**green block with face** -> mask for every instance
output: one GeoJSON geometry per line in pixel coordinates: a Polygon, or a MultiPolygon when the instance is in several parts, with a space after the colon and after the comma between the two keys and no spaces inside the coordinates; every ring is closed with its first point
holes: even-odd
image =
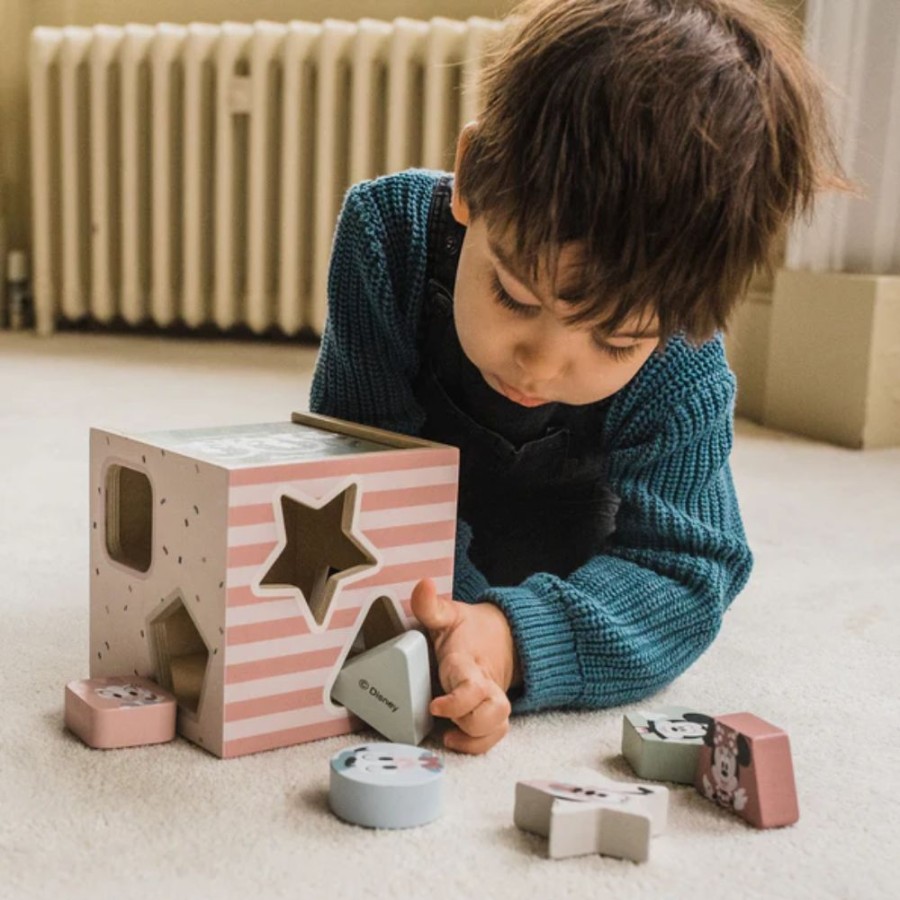
{"type": "Polygon", "coordinates": [[[644,779],[690,784],[694,782],[699,755],[706,732],[712,721],[710,716],[687,707],[664,707],[657,709],[650,709],[626,714],[623,719],[622,753],[638,776],[644,779]]]}

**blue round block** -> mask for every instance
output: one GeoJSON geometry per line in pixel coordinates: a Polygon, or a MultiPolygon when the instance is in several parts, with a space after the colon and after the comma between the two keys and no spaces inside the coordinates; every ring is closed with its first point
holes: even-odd
{"type": "Polygon", "coordinates": [[[422,825],[435,820],[442,813],[444,768],[441,758],[433,752],[411,745],[391,743],[372,743],[341,750],[331,758],[329,800],[332,811],[340,818],[353,824],[376,828],[404,828],[422,825]]]}

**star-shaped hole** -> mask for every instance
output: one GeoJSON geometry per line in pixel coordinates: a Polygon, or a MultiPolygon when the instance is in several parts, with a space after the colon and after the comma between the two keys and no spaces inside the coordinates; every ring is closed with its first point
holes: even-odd
{"type": "Polygon", "coordinates": [[[376,565],[377,561],[353,535],[356,485],[351,485],[320,507],[312,507],[286,495],[281,496],[281,516],[285,536],[283,548],[260,581],[261,586],[298,588],[318,625],[324,623],[340,578],[376,565]]]}

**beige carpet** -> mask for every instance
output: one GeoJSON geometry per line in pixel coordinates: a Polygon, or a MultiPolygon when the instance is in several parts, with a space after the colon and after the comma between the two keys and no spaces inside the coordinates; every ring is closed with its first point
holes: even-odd
{"type": "Polygon", "coordinates": [[[751,583],[729,613],[718,641],[693,669],[654,700],[721,713],[750,710],[784,727],[791,735],[802,818],[793,828],[760,833],[713,807],[687,787],[672,790],[669,832],[655,841],[650,862],[640,865],[597,857],[550,862],[541,839],[519,833],[512,824],[513,787],[516,779],[600,773],[629,778],[619,750],[622,711],[537,715],[516,720],[508,738],[485,758],[449,757],[449,804],[441,821],[407,832],[375,832],[342,825],[327,812],[327,759],[347,737],[222,762],[180,739],[169,745],[123,751],[91,751],[62,729],[64,682],[87,675],[88,600],[87,435],[91,424],[130,430],[281,420],[306,405],[315,348],[64,334],[46,340],[0,333],[0,603],[4,612],[0,641],[0,896],[72,898],[527,897],[681,897],[888,898],[900,892],[900,748],[900,451],[850,452],[741,425],[734,457],[735,475],[757,564],[751,583]]]}

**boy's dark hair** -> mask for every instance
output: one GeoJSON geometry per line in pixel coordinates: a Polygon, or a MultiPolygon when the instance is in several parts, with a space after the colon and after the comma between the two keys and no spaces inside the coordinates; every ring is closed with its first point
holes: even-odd
{"type": "Polygon", "coordinates": [[[805,57],[788,20],[755,0],[541,0],[523,5],[510,37],[483,73],[481,113],[458,169],[457,189],[472,214],[514,236],[517,262],[536,279],[543,266],[555,282],[559,248],[566,241],[584,241],[584,265],[570,322],[597,322],[612,333],[633,315],[657,314],[663,340],[680,331],[698,342],[722,330],[757,266],[768,267],[773,240],[793,216],[809,212],[819,189],[854,189],[842,172],[828,126],[821,79],[805,57]]]}

